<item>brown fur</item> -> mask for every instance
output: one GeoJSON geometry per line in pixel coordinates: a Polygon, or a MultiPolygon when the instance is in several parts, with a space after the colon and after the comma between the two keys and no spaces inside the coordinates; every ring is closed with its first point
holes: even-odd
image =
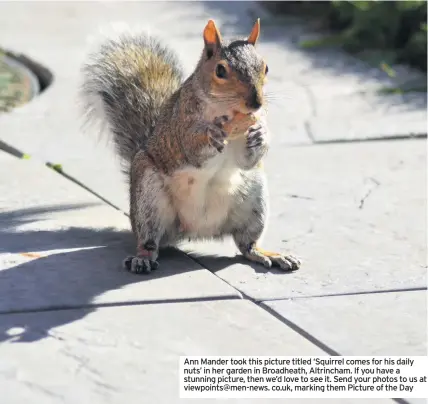
{"type": "Polygon", "coordinates": [[[243,256],[267,266],[274,264],[284,269],[296,269],[300,265],[293,257],[265,251],[255,247],[261,238],[266,224],[268,208],[266,183],[262,169],[262,160],[268,148],[268,139],[264,116],[266,111],[263,87],[266,80],[266,63],[254,49],[260,33],[260,21],[256,22],[248,39],[225,43],[215,24],[211,19],[203,31],[204,48],[194,72],[180,85],[182,77],[174,55],[153,38],[128,36],[117,42],[108,42],[84,69],[85,79],[83,90],[87,110],[91,113],[102,107],[99,116],[113,134],[119,153],[125,161],[130,178],[130,212],[132,228],[137,240],[137,256],[125,259],[125,266],[132,272],[149,272],[157,267],[158,247],[177,243],[184,238],[207,239],[232,235],[243,256]]]}

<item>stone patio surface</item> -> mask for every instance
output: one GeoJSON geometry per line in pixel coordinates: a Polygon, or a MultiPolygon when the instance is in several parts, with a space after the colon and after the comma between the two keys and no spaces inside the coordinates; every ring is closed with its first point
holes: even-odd
{"type": "MultiPolygon", "coordinates": [[[[301,22],[272,17],[260,4],[245,2],[0,2],[0,47],[26,56],[50,70],[54,78],[51,86],[32,102],[0,117],[0,398],[0,404],[49,403],[194,403],[214,401],[178,399],[178,360],[180,355],[427,355],[427,323],[427,189],[426,94],[380,95],[376,91],[417,73],[402,70],[396,79],[340,51],[331,49],[303,50],[296,44],[309,33],[301,22]],[[271,197],[270,223],[263,242],[266,249],[292,253],[304,259],[301,270],[290,274],[253,265],[241,259],[232,243],[186,243],[162,253],[159,270],[148,276],[135,276],[121,270],[121,260],[135,250],[128,217],[128,190],[109,142],[82,132],[76,100],[79,83],[79,70],[100,26],[116,21],[138,26],[164,38],[177,52],[187,74],[191,72],[203,46],[201,34],[207,19],[214,18],[225,37],[248,34],[259,15],[262,27],[259,49],[269,63],[269,90],[273,97],[269,119],[273,142],[265,163],[271,197]],[[61,165],[62,174],[48,167],[47,163],[61,165]]],[[[393,403],[392,399],[339,399],[339,403],[393,403]]],[[[324,399],[280,400],[275,402],[298,403],[330,402],[324,399]]],[[[268,399],[235,399],[240,403],[268,403],[268,399]]],[[[426,400],[396,398],[394,402],[418,404],[426,400]]]]}

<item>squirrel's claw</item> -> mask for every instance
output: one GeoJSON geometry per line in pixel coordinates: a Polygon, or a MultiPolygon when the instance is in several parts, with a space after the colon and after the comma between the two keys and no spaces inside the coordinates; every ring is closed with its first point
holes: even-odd
{"type": "Polygon", "coordinates": [[[213,126],[209,128],[209,139],[211,146],[213,146],[218,152],[222,152],[224,148],[227,143],[226,136],[227,138],[227,134],[221,127],[214,123],[214,125],[213,126]]]}
{"type": "Polygon", "coordinates": [[[154,270],[158,268],[159,264],[157,261],[153,261],[147,258],[142,258],[134,256],[129,256],[123,261],[123,265],[126,270],[132,273],[139,274],[147,274],[154,270]]]}
{"type": "Polygon", "coordinates": [[[267,132],[264,126],[259,123],[250,128],[248,132],[247,139],[247,147],[249,148],[253,148],[261,146],[265,144],[266,142],[265,138],[267,132]]]}
{"type": "Polygon", "coordinates": [[[257,247],[253,247],[248,250],[244,255],[249,260],[263,264],[265,267],[269,268],[272,266],[276,266],[285,271],[294,271],[299,269],[301,265],[301,261],[297,258],[292,255],[288,255],[266,251],[261,249],[257,247]]]}
{"type": "Polygon", "coordinates": [[[227,122],[228,122],[229,119],[227,115],[223,115],[215,118],[213,122],[214,124],[215,125],[222,129],[223,129],[223,125],[227,122]]]}
{"type": "Polygon", "coordinates": [[[297,270],[300,268],[301,262],[299,259],[291,255],[280,255],[277,257],[270,257],[270,259],[274,265],[278,266],[283,270],[288,270],[292,271],[297,270]]]}

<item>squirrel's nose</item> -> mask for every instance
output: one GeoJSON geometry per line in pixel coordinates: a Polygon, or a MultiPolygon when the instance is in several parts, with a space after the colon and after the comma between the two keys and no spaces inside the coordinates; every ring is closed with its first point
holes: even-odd
{"type": "Polygon", "coordinates": [[[258,92],[255,90],[251,92],[250,96],[247,101],[246,104],[247,107],[253,109],[257,110],[262,106],[263,102],[262,95],[258,92]]]}

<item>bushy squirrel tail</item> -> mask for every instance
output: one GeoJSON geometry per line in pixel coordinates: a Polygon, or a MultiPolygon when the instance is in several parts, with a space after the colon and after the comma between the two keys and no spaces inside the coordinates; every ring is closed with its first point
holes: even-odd
{"type": "Polygon", "coordinates": [[[106,129],[111,133],[119,156],[123,159],[125,172],[129,171],[130,164],[135,154],[145,143],[152,133],[161,111],[162,106],[179,87],[183,80],[183,74],[175,54],[156,38],[143,34],[135,34],[125,33],[114,39],[108,38],[104,41],[96,52],[91,53],[87,61],[82,68],[83,80],[80,97],[86,124],[98,124],[101,130],[106,129]]]}

